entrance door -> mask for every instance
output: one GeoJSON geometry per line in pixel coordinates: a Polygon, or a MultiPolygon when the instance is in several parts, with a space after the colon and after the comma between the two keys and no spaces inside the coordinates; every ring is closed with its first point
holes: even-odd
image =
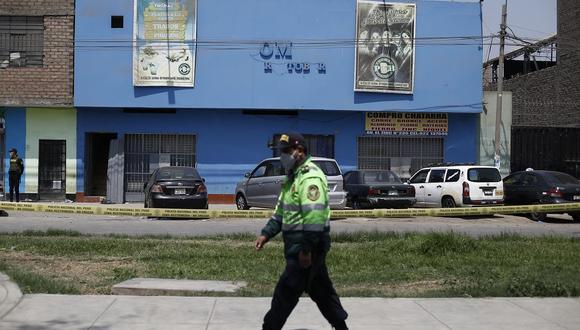
{"type": "Polygon", "coordinates": [[[117,138],[117,133],[87,133],[85,140],[85,162],[84,160],[85,195],[90,196],[106,196],[107,190],[107,173],[110,141],[117,138]]]}
{"type": "Polygon", "coordinates": [[[39,140],[38,192],[40,200],[64,200],[66,191],[66,140],[39,140]]]}

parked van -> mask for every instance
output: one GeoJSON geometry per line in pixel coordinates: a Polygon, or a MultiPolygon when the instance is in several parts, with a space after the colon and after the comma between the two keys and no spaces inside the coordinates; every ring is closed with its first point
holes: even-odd
{"type": "Polygon", "coordinates": [[[448,208],[466,206],[501,205],[504,201],[504,191],[502,179],[498,169],[490,166],[466,165],[454,165],[450,166],[440,166],[424,168],[415,173],[408,182],[415,187],[417,201],[414,207],[443,207],[448,208]]]}
{"type": "MultiPolygon", "coordinates": [[[[236,185],[236,204],[238,209],[248,209],[252,207],[275,208],[284,181],[286,177],[283,170],[279,157],[266,159],[259,163],[253,171],[245,174],[245,178],[236,185]]],[[[333,159],[318,157],[311,157],[312,161],[323,171],[327,178],[329,194],[329,206],[333,209],[343,209],[346,204],[346,194],[343,188],[343,178],[342,173],[336,161],[333,159]]]]}

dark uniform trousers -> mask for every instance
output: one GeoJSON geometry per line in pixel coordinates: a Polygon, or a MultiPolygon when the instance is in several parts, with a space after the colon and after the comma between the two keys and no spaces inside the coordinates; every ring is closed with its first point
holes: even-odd
{"type": "Polygon", "coordinates": [[[330,279],[326,265],[326,254],[324,253],[317,255],[313,253],[313,258],[311,267],[304,269],[300,267],[298,260],[292,259],[286,259],[286,267],[277,284],[274,293],[270,309],[264,318],[263,330],[280,330],[283,326],[294,308],[297,304],[303,292],[307,292],[312,300],[316,303],[320,311],[329,323],[334,327],[338,329],[346,329],[344,322],[348,315],[342,306],[330,279]]]}
{"type": "Polygon", "coordinates": [[[16,202],[19,202],[20,196],[19,191],[19,187],[21,175],[19,172],[13,171],[9,171],[9,198],[12,203],[15,194],[16,199],[16,202]]]}

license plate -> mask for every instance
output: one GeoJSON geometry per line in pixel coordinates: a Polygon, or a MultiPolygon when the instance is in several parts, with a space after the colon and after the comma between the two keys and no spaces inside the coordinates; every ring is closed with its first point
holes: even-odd
{"type": "Polygon", "coordinates": [[[580,195],[575,195],[573,198],[573,200],[580,200],[580,195]]]}
{"type": "Polygon", "coordinates": [[[485,196],[491,196],[493,195],[493,191],[489,190],[485,190],[483,191],[485,196]]]}
{"type": "Polygon", "coordinates": [[[398,196],[398,192],[393,190],[389,190],[391,191],[388,191],[388,196],[398,196]]]}
{"type": "Polygon", "coordinates": [[[175,195],[185,195],[186,193],[186,189],[175,189],[174,192],[175,195]]]}

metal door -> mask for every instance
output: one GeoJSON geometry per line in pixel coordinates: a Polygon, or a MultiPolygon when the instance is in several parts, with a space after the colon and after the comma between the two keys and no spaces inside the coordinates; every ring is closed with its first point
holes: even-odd
{"type": "Polygon", "coordinates": [[[40,200],[64,200],[66,192],[66,140],[39,140],[39,154],[38,177],[38,192],[40,200]]]}
{"type": "Polygon", "coordinates": [[[403,137],[363,136],[358,138],[358,169],[365,169],[390,170],[403,179],[409,178],[418,170],[425,167],[429,164],[442,162],[444,158],[444,139],[437,137],[403,137]]]}
{"type": "Polygon", "coordinates": [[[140,202],[144,201],[143,185],[148,179],[153,171],[159,167],[168,166],[188,166],[195,167],[196,163],[196,135],[172,134],[125,134],[125,141],[124,159],[125,169],[125,201],[134,202],[140,202]]]}

